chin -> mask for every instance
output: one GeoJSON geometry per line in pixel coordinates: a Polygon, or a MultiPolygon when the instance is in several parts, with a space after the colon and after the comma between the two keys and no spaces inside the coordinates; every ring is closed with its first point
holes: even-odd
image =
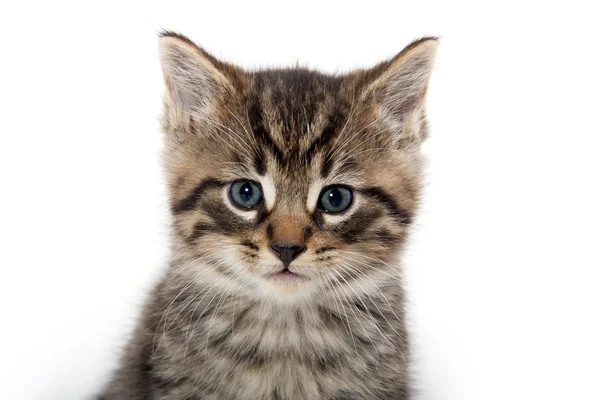
{"type": "Polygon", "coordinates": [[[314,293],[315,283],[305,276],[292,272],[276,272],[261,277],[261,281],[259,287],[261,294],[269,300],[281,303],[290,304],[301,302],[305,303],[307,298],[314,293]]]}

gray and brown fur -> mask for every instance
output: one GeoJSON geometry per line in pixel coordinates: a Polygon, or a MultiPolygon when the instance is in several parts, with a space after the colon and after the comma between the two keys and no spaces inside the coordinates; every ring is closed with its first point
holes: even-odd
{"type": "Polygon", "coordinates": [[[370,69],[334,76],[300,68],[248,72],[218,60],[181,35],[167,32],[160,36],[160,54],[166,85],[164,125],[165,137],[165,160],[172,216],[172,259],[170,267],[151,294],[131,340],[103,397],[108,400],[257,399],[409,399],[408,340],[404,320],[404,298],[399,258],[419,202],[421,166],[420,145],[427,135],[424,102],[437,44],[435,37],[415,41],[393,58],[370,69]],[[282,285],[265,279],[282,265],[268,246],[276,241],[301,242],[307,249],[289,266],[306,279],[300,285],[282,285]],[[256,211],[234,211],[226,195],[229,183],[246,178],[262,184],[266,199],[256,211]],[[316,210],[316,193],[329,184],[343,184],[353,189],[355,199],[349,210],[337,217],[316,210]]]}

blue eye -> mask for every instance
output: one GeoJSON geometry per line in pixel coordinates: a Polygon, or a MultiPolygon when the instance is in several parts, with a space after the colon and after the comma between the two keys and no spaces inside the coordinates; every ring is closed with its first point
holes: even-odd
{"type": "Polygon", "coordinates": [[[259,206],[262,202],[263,195],[259,184],[251,181],[236,181],[230,185],[230,197],[233,203],[238,207],[244,209],[251,209],[259,206]]]}
{"type": "Polygon", "coordinates": [[[348,209],[352,202],[353,198],[352,191],[348,188],[344,186],[331,186],[324,189],[321,193],[318,204],[318,208],[322,211],[329,213],[340,213],[348,209]]]}

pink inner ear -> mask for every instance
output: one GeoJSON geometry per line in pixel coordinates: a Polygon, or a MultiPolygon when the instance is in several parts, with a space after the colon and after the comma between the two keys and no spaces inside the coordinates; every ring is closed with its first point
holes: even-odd
{"type": "Polygon", "coordinates": [[[214,71],[204,65],[197,51],[193,48],[189,48],[189,44],[165,44],[161,51],[161,61],[166,83],[172,99],[177,105],[187,111],[203,112],[210,102],[213,95],[215,78],[210,75],[214,73],[218,73],[218,71],[214,71]]]}
{"type": "Polygon", "coordinates": [[[390,117],[400,120],[409,114],[423,107],[435,56],[437,44],[435,39],[428,39],[410,45],[391,61],[389,65],[382,73],[372,86],[380,103],[390,117]]]}
{"type": "Polygon", "coordinates": [[[381,94],[384,107],[396,118],[401,118],[423,106],[423,102],[426,94],[429,79],[430,71],[427,65],[412,65],[406,66],[408,70],[403,69],[394,73],[385,84],[386,85],[381,94]]]}
{"type": "Polygon", "coordinates": [[[196,109],[200,108],[202,102],[197,98],[194,94],[182,89],[179,87],[175,87],[173,90],[176,100],[183,109],[188,110],[196,109]]]}

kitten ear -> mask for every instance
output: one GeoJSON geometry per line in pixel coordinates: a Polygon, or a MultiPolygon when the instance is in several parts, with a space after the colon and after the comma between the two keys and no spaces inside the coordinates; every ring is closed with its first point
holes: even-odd
{"type": "Polygon", "coordinates": [[[170,32],[163,32],[159,41],[159,49],[160,61],[167,89],[167,98],[178,108],[190,113],[199,113],[208,115],[215,100],[220,94],[229,92],[233,90],[233,86],[230,80],[226,75],[224,63],[222,63],[184,36],[170,32]]]}
{"type": "Polygon", "coordinates": [[[384,116],[396,124],[400,123],[412,114],[418,111],[423,111],[427,89],[434,63],[438,42],[436,37],[426,37],[410,44],[391,60],[373,69],[380,71],[377,76],[367,88],[367,93],[373,96],[372,99],[380,106],[384,116]]]}

